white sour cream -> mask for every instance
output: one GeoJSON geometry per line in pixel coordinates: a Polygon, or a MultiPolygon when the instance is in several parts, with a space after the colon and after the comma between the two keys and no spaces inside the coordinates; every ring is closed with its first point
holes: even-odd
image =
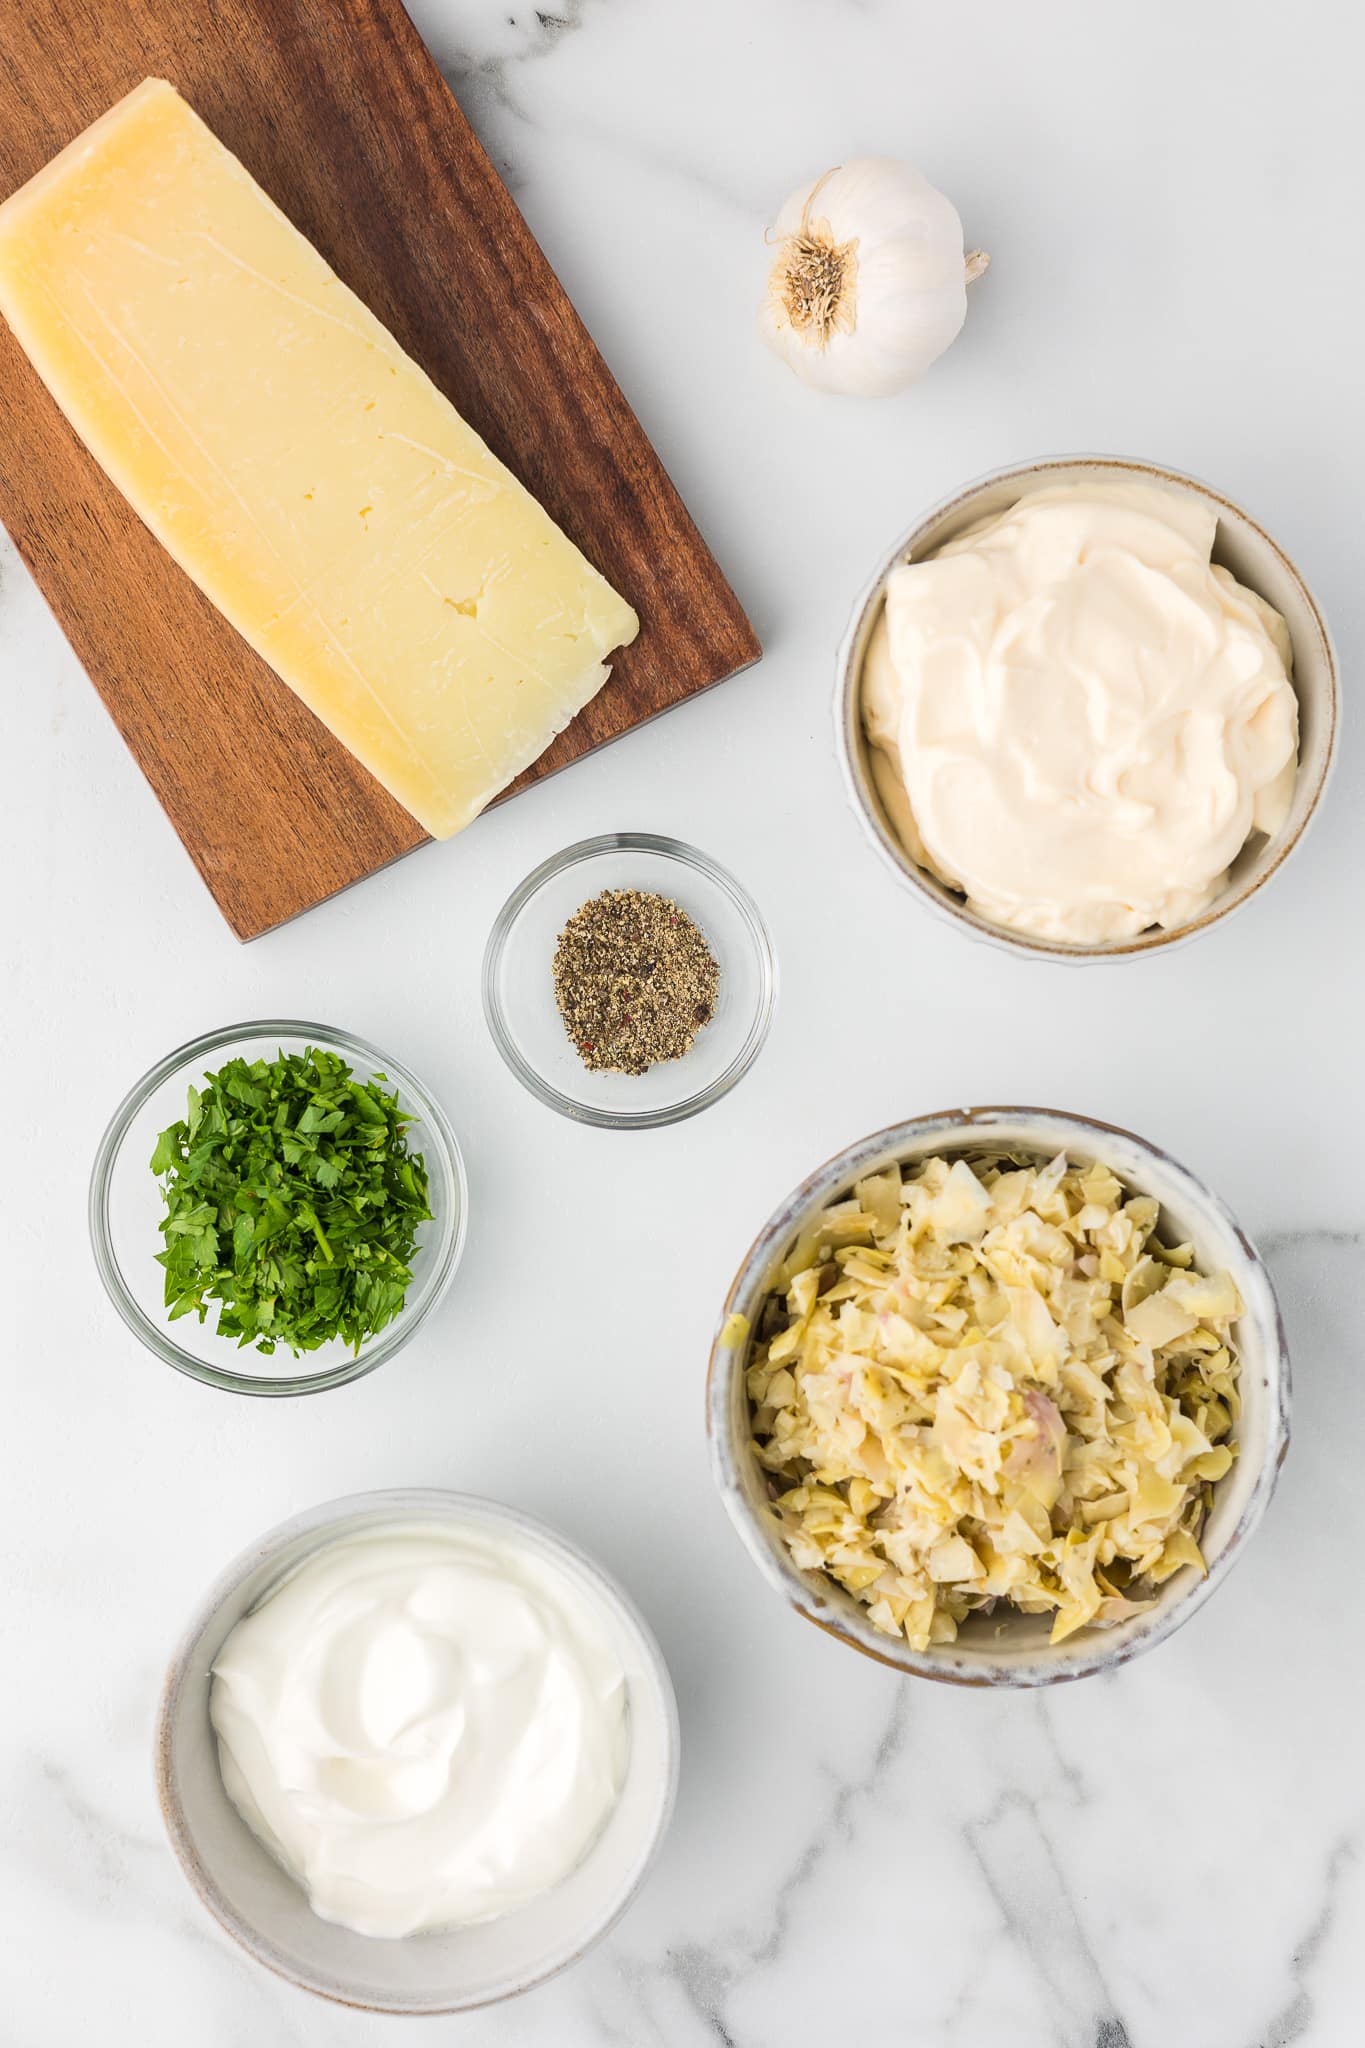
{"type": "Polygon", "coordinates": [[[486,1920],[514,1909],[556,1885],[581,1861],[618,1799],[627,1757],[626,1679],[606,1626],[585,1595],[511,1530],[501,1534],[422,1523],[381,1526],[331,1543],[309,1558],[230,1631],[214,1665],[209,1702],[225,1788],[247,1824],[304,1889],[318,1915],[368,1935],[395,1936],[486,1920]]]}
{"type": "Polygon", "coordinates": [[[863,712],[881,792],[910,853],[994,922],[1047,938],[1095,944],[1190,920],[1218,894],[1230,865],[1253,833],[1272,833],[1285,821],[1297,769],[1297,703],[1289,677],[1292,650],[1282,617],[1211,558],[1217,519],[1194,498],[1147,483],[1078,483],[1041,488],[947,544],[931,559],[895,568],[863,668],[863,712]]]}

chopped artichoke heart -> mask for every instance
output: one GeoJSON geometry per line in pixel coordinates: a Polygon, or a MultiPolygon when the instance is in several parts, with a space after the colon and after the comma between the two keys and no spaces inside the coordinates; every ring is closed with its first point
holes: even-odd
{"type": "Polygon", "coordinates": [[[1192,1248],[1157,1241],[1158,1203],[1129,1193],[1104,1165],[1072,1166],[1063,1154],[1040,1167],[1000,1158],[942,1159],[868,1176],[802,1233],[760,1318],[746,1374],[757,1461],[772,1476],[773,1510],[795,1563],[825,1573],[866,1605],[873,1626],[920,1649],[952,1640],[969,1614],[1002,1600],[1023,1613],[1051,1616],[1052,1640],[1119,1622],[1151,1605],[1158,1586],[1184,1566],[1205,1570],[1197,1538],[1213,1489],[1235,1460],[1239,1365],[1231,1328],[1244,1309],[1230,1275],[1199,1271],[1192,1248]]]}

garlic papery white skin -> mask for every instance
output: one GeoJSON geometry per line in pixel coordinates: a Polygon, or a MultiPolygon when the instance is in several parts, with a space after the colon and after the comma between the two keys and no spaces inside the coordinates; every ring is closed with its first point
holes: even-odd
{"type": "Polygon", "coordinates": [[[825,173],[789,197],[767,239],[775,249],[759,326],[770,345],[807,382],[819,389],[862,396],[889,395],[914,382],[955,339],[965,320],[968,283],[984,271],[990,259],[980,250],[964,256],[962,224],[952,203],[911,166],[886,158],[859,158],[825,173]]]}

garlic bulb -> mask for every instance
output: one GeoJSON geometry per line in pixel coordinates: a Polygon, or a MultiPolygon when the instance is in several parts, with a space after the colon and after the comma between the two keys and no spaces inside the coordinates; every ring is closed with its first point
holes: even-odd
{"type": "Polygon", "coordinates": [[[954,341],[966,317],[966,285],[985,270],[990,259],[979,250],[964,258],[961,222],[954,206],[913,167],[887,158],[861,158],[830,170],[788,198],[768,239],[777,246],[759,322],[766,341],[807,382],[823,390],[867,396],[891,394],[913,382],[954,341]]]}

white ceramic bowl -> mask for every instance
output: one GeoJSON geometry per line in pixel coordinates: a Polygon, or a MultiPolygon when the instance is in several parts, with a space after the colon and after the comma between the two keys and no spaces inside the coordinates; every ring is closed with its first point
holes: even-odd
{"type": "Polygon", "coordinates": [[[508,1507],[450,1491],[414,1489],[377,1492],[325,1503],[267,1533],[229,1566],[194,1615],[168,1668],[156,1736],[155,1770],[163,1818],[181,1868],[204,1905],[255,1960],[302,1987],[342,2004],[389,2013],[429,2014],[463,2011],[523,1992],[575,1961],[616,1922],[645,1877],[671,1817],[678,1772],[678,1726],[672,1687],[657,1643],[631,1602],[601,1568],[550,1528],[508,1507]],[[624,1787],[603,1831],[581,1863],[561,1885],[521,1909],[480,1925],[389,1941],[364,1936],[318,1918],[294,1881],[268,1854],[238,1815],[224,1791],[208,1706],[211,1665],[229,1631],[283,1576],[319,1547],[364,1528],[415,1519],[514,1533],[576,1586],[605,1622],[627,1673],[630,1751],[624,1787]]]}
{"type": "Polygon", "coordinates": [[[1041,1109],[992,1107],[949,1111],[912,1120],[868,1136],[819,1167],[769,1219],[740,1267],[720,1317],[709,1372],[707,1423],[715,1481],[745,1546],[768,1582],[802,1615],[845,1643],[907,1673],[974,1686],[1029,1687],[1075,1679],[1116,1667],[1168,1637],[1209,1598],[1240,1554],[1267,1506],[1289,1443],[1290,1369],[1283,1328],[1271,1281],[1256,1251],[1220,1200],[1167,1154],[1130,1132],[1079,1116],[1041,1109]],[[1157,1197],[1162,1207],[1159,1229],[1169,1242],[1191,1241],[1201,1266],[1229,1270],[1247,1308],[1234,1330],[1240,1354],[1243,1410],[1236,1427],[1237,1460],[1218,1488],[1201,1539],[1208,1575],[1185,1567],[1161,1587],[1154,1607],[1112,1628],[1083,1630],[1053,1647],[1047,1618],[1001,1612],[969,1618],[955,1642],[921,1652],[871,1626],[867,1607],[822,1573],[796,1567],[770,1508],[767,1475],[754,1459],[745,1382],[751,1335],[776,1273],[806,1224],[866,1175],[940,1154],[951,1156],[1004,1150],[1045,1161],[1064,1149],[1074,1161],[1103,1161],[1133,1191],[1157,1197]]]}
{"type": "Polygon", "coordinates": [[[1340,711],[1336,656],[1325,621],[1304,579],[1283,549],[1239,506],[1199,480],[1153,463],[1108,456],[1045,458],[1001,469],[965,486],[924,514],[884,558],[855,607],[838,659],[835,705],[836,746],[848,797],[870,843],[888,867],[931,909],[982,939],[1016,953],[1075,962],[1132,958],[1169,949],[1211,929],[1259,892],[1299,844],[1322,799],[1335,757],[1340,711]],[[1039,938],[998,925],[969,908],[962,896],[919,865],[905,848],[885,799],[885,778],[890,772],[865,737],[861,704],[862,667],[872,633],[884,607],[886,579],[901,562],[924,559],[976,521],[1002,511],[1031,490],[1048,484],[1125,479],[1153,482],[1195,497],[1219,519],[1213,558],[1271,603],[1285,618],[1293,646],[1295,687],[1300,709],[1300,768],[1290,812],[1279,833],[1249,844],[1233,865],[1226,888],[1195,920],[1170,929],[1153,928],[1135,937],[1105,945],[1081,945],[1039,938]]]}

